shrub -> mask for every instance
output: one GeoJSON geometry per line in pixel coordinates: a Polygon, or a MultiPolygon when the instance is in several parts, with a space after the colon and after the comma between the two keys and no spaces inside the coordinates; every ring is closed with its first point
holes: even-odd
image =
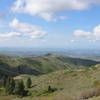
{"type": "Polygon", "coordinates": [[[26,83],[26,87],[29,88],[31,88],[32,82],[31,78],[28,78],[26,83]]]}
{"type": "Polygon", "coordinates": [[[54,88],[50,87],[52,86],[48,86],[48,91],[47,92],[51,93],[56,91],[58,89],[54,88]]]}

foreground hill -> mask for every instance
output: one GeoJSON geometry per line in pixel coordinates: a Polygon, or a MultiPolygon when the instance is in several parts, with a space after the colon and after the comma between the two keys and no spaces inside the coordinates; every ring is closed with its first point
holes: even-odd
{"type": "Polygon", "coordinates": [[[67,70],[80,68],[92,66],[96,64],[100,63],[100,62],[95,61],[91,60],[82,59],[78,58],[74,58],[60,55],[56,55],[46,54],[48,55],[41,56],[37,56],[21,57],[16,57],[4,56],[0,56],[0,74],[1,76],[6,75],[12,75],[14,76],[22,74],[37,75],[43,74],[45,73],[54,72],[54,71],[67,69],[69,69],[67,70]]]}
{"type": "MultiPolygon", "coordinates": [[[[100,64],[95,65],[90,67],[87,67],[79,69],[75,69],[59,70],[55,72],[53,72],[46,74],[37,76],[31,75],[19,75],[13,78],[16,80],[17,80],[21,79],[25,81],[23,82],[26,83],[26,81],[28,78],[29,76],[32,80],[32,86],[29,90],[28,96],[20,99],[13,96],[6,95],[8,96],[1,95],[0,98],[2,100],[35,100],[99,100],[100,96],[100,76],[99,78],[100,72],[100,64]],[[53,92],[49,92],[47,91],[49,86],[51,86],[54,90],[53,92]],[[95,98],[95,93],[99,93],[99,96],[98,94],[95,98]],[[79,99],[81,98],[85,98],[85,97],[89,99],[79,99]],[[5,99],[8,98],[10,99],[5,99]],[[14,99],[15,98],[17,99],[14,99]]],[[[1,89],[1,94],[2,92],[2,87],[1,89]]]]}
{"type": "MultiPolygon", "coordinates": [[[[63,98],[63,100],[77,100],[75,99],[71,99],[74,98],[82,96],[89,95],[90,95],[90,90],[98,87],[100,87],[100,76],[99,78],[100,72],[100,65],[96,65],[93,67],[89,68],[85,68],[78,70],[67,70],[59,71],[44,75],[38,76],[30,76],[33,82],[33,86],[30,90],[31,96],[48,96],[57,97],[60,99],[50,99],[51,100],[59,100],[63,98]],[[56,91],[52,93],[45,93],[46,89],[47,91],[48,86],[50,86],[56,89],[56,91]],[[88,93],[87,91],[89,90],[89,91],[88,93]],[[80,94],[83,93],[83,95],[80,94]]],[[[24,75],[20,76],[19,76],[14,79],[18,79],[22,78],[22,79],[26,80],[29,76],[24,75]]],[[[89,100],[91,100],[92,96],[91,95],[89,100]]],[[[37,99],[40,100],[46,100],[46,99],[37,99]]],[[[83,100],[83,99],[76,99],[79,100],[83,100]]],[[[100,100],[98,99],[92,99],[95,100],[100,100]]],[[[85,98],[84,100],[87,100],[85,98]]],[[[33,99],[28,99],[31,100],[33,99]]],[[[34,98],[33,100],[35,100],[34,98]]],[[[47,100],[50,100],[48,99],[47,100]]]]}

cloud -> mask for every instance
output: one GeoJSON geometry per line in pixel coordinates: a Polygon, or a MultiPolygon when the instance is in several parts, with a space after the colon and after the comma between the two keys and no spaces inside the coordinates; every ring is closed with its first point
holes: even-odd
{"type": "Polygon", "coordinates": [[[27,36],[33,39],[39,38],[43,38],[46,34],[48,32],[40,31],[37,31],[33,32],[29,33],[31,34],[24,35],[27,36]]]}
{"type": "Polygon", "coordinates": [[[88,38],[92,36],[91,32],[86,32],[82,30],[75,30],[74,33],[75,36],[79,38],[88,38]]]}
{"type": "Polygon", "coordinates": [[[78,38],[89,39],[90,42],[94,42],[98,40],[100,40],[100,25],[99,25],[95,27],[94,27],[92,31],[93,32],[87,32],[83,30],[75,30],[74,32],[74,36],[78,38]]]}
{"type": "Polygon", "coordinates": [[[14,19],[9,23],[9,27],[13,29],[14,31],[15,32],[10,32],[0,33],[0,38],[14,38],[18,37],[25,38],[33,39],[42,38],[48,33],[42,29],[41,28],[34,25],[29,24],[25,23],[22,23],[17,19],[16,18],[14,19]]]}
{"type": "Polygon", "coordinates": [[[23,23],[19,22],[19,20],[15,18],[16,19],[12,19],[14,20],[9,24],[9,26],[22,34],[23,36],[28,37],[33,39],[37,38],[41,38],[45,36],[47,33],[47,32],[41,29],[41,28],[34,25],[29,24],[25,23],[23,23]]]}
{"type": "Polygon", "coordinates": [[[95,27],[93,31],[94,31],[94,33],[96,40],[100,40],[100,25],[99,25],[95,27]]]}
{"type": "Polygon", "coordinates": [[[17,37],[21,37],[23,35],[21,33],[13,32],[10,32],[6,33],[0,34],[0,38],[8,38],[17,37]]]}
{"type": "Polygon", "coordinates": [[[68,0],[16,0],[13,5],[11,9],[14,13],[25,13],[30,15],[34,15],[32,16],[36,15],[39,16],[48,21],[51,21],[56,19],[52,17],[54,16],[53,15],[56,13],[58,13],[62,11],[66,11],[65,12],[69,10],[84,10],[91,6],[93,4],[99,4],[100,2],[100,0],[72,0],[74,1],[68,0]]]}
{"type": "Polygon", "coordinates": [[[19,22],[19,20],[15,18],[16,19],[12,19],[14,20],[8,25],[11,27],[17,30],[17,31],[24,32],[31,32],[39,30],[41,30],[41,28],[37,27],[37,26],[24,23],[19,22]]]}

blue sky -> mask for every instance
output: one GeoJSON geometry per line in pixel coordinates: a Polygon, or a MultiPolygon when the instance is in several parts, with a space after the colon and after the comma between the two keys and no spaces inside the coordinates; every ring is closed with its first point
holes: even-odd
{"type": "Polygon", "coordinates": [[[100,4],[100,0],[73,0],[73,2],[71,2],[71,0],[25,0],[0,0],[0,46],[3,47],[35,47],[54,48],[99,48],[100,36],[100,4]]]}

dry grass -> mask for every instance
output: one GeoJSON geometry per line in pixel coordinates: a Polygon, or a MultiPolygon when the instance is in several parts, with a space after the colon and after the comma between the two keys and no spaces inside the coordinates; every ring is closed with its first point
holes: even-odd
{"type": "Polygon", "coordinates": [[[81,95],[76,99],[81,100],[85,100],[91,98],[100,96],[100,87],[96,87],[98,88],[91,89],[87,91],[82,92],[81,95]]]}

